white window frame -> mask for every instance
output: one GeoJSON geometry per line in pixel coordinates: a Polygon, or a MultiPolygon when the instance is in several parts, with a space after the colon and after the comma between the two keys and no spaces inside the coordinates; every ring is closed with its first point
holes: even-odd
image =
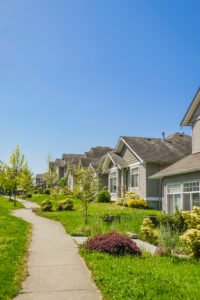
{"type": "Polygon", "coordinates": [[[135,165],[130,168],[130,189],[132,190],[139,189],[140,179],[140,173],[139,164],[135,165]],[[134,187],[132,185],[132,178],[131,180],[132,175],[134,175],[137,174],[138,176],[138,181],[137,179],[138,185],[134,187]],[[137,170],[138,171],[132,174],[132,172],[133,170],[137,170]]]}
{"type": "Polygon", "coordinates": [[[115,167],[109,170],[109,176],[108,181],[109,181],[108,183],[109,191],[111,195],[111,199],[113,200],[117,197],[118,189],[118,175],[119,177],[118,173],[118,169],[119,168],[115,167]],[[111,192],[111,190],[110,179],[112,178],[115,177],[116,179],[116,192],[111,192]],[[114,172],[115,174],[117,175],[113,176],[114,172]]]}
{"type": "Polygon", "coordinates": [[[166,200],[167,212],[169,213],[168,195],[172,195],[179,194],[181,195],[180,204],[180,209],[183,210],[183,198],[184,194],[189,194],[190,196],[190,207],[192,210],[193,204],[192,194],[199,193],[200,195],[200,181],[193,179],[195,180],[180,181],[182,182],[167,183],[166,186],[166,200]],[[198,183],[199,185],[199,190],[197,191],[184,191],[184,184],[191,184],[193,183],[198,183]],[[180,191],[169,193],[168,191],[168,187],[171,185],[180,185],[180,191]]]}

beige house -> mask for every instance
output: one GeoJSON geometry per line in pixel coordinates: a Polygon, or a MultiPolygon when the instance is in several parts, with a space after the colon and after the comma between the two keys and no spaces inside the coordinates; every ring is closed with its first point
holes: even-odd
{"type": "Polygon", "coordinates": [[[158,180],[162,180],[162,208],[164,212],[171,213],[175,213],[176,207],[180,210],[191,210],[193,206],[200,206],[200,88],[196,94],[185,115],[181,123],[181,127],[186,126],[190,126],[192,129],[192,153],[183,158],[167,168],[159,172],[150,178],[158,180]]]}
{"type": "Polygon", "coordinates": [[[103,165],[103,172],[108,175],[108,188],[111,194],[111,198],[114,202],[118,197],[123,197],[128,190],[136,193],[140,196],[148,201],[150,207],[156,208],[160,208],[162,199],[161,190],[161,183],[160,179],[154,180],[149,177],[191,153],[191,137],[180,133],[175,133],[169,136],[161,138],[128,137],[124,136],[120,137],[115,150],[108,153],[103,165]]]}
{"type": "MultiPolygon", "coordinates": [[[[62,159],[56,159],[55,162],[55,168],[57,176],[56,181],[60,180],[63,177],[67,178],[66,179],[67,185],[72,191],[75,185],[74,170],[77,167],[88,167],[88,169],[90,165],[96,166],[103,156],[107,153],[113,149],[109,147],[96,146],[98,147],[92,147],[89,151],[84,153],[85,154],[63,154],[62,159]]],[[[107,179],[107,175],[102,175],[102,177],[106,177],[106,179],[107,179]]],[[[107,187],[107,181],[105,183],[107,187]]]]}

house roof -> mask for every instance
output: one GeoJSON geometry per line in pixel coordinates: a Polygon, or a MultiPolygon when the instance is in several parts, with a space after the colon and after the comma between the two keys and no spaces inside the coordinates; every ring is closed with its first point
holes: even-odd
{"type": "Polygon", "coordinates": [[[90,149],[90,151],[84,153],[84,157],[80,159],[81,165],[84,167],[88,167],[90,166],[94,169],[92,170],[99,171],[99,173],[102,165],[102,160],[103,162],[105,158],[107,153],[112,150],[113,150],[112,148],[103,146],[98,146],[90,149]]]}
{"type": "Polygon", "coordinates": [[[123,159],[125,158],[123,158],[117,154],[113,152],[110,152],[108,155],[110,156],[112,161],[118,166],[121,168],[125,168],[128,167],[128,163],[123,159]]]}
{"type": "MultiPolygon", "coordinates": [[[[127,145],[132,152],[136,155],[142,160],[148,162],[152,162],[167,163],[171,164],[190,154],[192,150],[191,136],[180,133],[178,132],[168,136],[164,139],[158,138],[131,137],[123,136],[121,137],[121,141],[127,145]]],[[[115,152],[119,152],[117,145],[115,152]]]]}
{"type": "Polygon", "coordinates": [[[61,159],[56,159],[55,161],[55,165],[61,167],[65,167],[66,165],[65,160],[61,159]]]}
{"type": "Polygon", "coordinates": [[[123,158],[119,155],[113,151],[112,151],[108,153],[105,158],[103,162],[102,167],[103,171],[106,172],[108,170],[110,162],[111,161],[118,167],[121,169],[124,168],[128,167],[128,163],[126,162],[124,158],[123,158]]]}
{"type": "Polygon", "coordinates": [[[90,157],[84,157],[80,159],[80,160],[82,167],[89,167],[90,163],[93,163],[91,162],[95,163],[98,159],[90,157]]]}
{"type": "Polygon", "coordinates": [[[65,162],[67,164],[69,163],[78,164],[81,157],[83,157],[83,155],[81,154],[63,154],[62,158],[65,162]]]}
{"type": "Polygon", "coordinates": [[[44,178],[44,174],[36,174],[36,179],[38,179],[44,181],[45,179],[44,178]]]}
{"type": "Polygon", "coordinates": [[[185,114],[185,115],[182,120],[180,125],[182,126],[180,127],[186,126],[190,126],[192,125],[191,121],[192,117],[194,114],[196,110],[200,104],[200,88],[199,88],[196,93],[188,109],[185,114]]]}
{"type": "Polygon", "coordinates": [[[150,177],[150,178],[155,179],[172,176],[180,174],[189,173],[191,172],[200,171],[200,152],[199,152],[187,156],[168,167],[150,177]]]}
{"type": "Polygon", "coordinates": [[[109,147],[105,146],[98,146],[96,147],[92,147],[90,150],[90,151],[84,153],[84,156],[87,158],[93,158],[93,157],[97,159],[99,159],[104,155],[110,151],[114,150],[113,149],[109,147]]]}

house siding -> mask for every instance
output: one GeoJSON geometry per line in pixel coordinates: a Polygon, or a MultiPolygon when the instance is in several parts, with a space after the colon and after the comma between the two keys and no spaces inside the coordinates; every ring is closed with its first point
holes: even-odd
{"type": "Polygon", "coordinates": [[[153,197],[157,198],[161,197],[160,184],[160,180],[158,179],[150,179],[148,178],[161,170],[160,164],[148,163],[146,165],[147,187],[147,197],[153,197]]]}
{"type": "Polygon", "coordinates": [[[139,188],[131,188],[130,185],[130,168],[129,168],[127,173],[128,173],[127,179],[128,191],[134,192],[140,196],[141,197],[146,199],[146,165],[144,164],[140,164],[138,165],[139,169],[139,188]]]}
{"type": "Polygon", "coordinates": [[[101,188],[105,187],[108,188],[108,174],[102,174],[100,175],[99,176],[100,186],[101,188]]]}
{"type": "Polygon", "coordinates": [[[124,158],[126,162],[130,165],[130,164],[134,164],[134,163],[138,162],[138,160],[134,155],[128,148],[125,144],[122,148],[121,153],[120,151],[120,156],[124,158]]]}
{"type": "Polygon", "coordinates": [[[192,173],[182,174],[174,176],[173,176],[163,179],[162,186],[162,208],[164,212],[167,212],[167,184],[172,183],[187,181],[196,180],[200,180],[200,172],[194,172],[192,173]]]}
{"type": "Polygon", "coordinates": [[[193,123],[192,130],[192,153],[195,153],[200,152],[200,119],[198,119],[193,123]]]}

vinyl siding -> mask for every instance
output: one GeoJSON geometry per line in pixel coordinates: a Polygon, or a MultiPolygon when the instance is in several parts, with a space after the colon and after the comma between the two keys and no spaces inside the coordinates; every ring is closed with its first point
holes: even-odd
{"type": "Polygon", "coordinates": [[[192,172],[194,173],[183,174],[174,176],[167,178],[164,179],[162,183],[162,208],[164,212],[167,212],[167,184],[171,183],[175,183],[184,181],[199,180],[200,180],[200,172],[192,172]]]}
{"type": "Polygon", "coordinates": [[[138,162],[138,160],[134,155],[128,148],[125,144],[122,148],[122,149],[119,155],[124,158],[126,162],[130,165],[130,164],[134,164],[134,163],[138,162]]]}
{"type": "Polygon", "coordinates": [[[99,177],[100,183],[100,187],[104,187],[108,188],[108,174],[101,174],[99,177]]]}
{"type": "Polygon", "coordinates": [[[200,119],[196,120],[193,124],[192,133],[192,153],[195,153],[200,152],[200,119]]]}
{"type": "Polygon", "coordinates": [[[130,169],[129,167],[128,172],[127,181],[128,191],[134,192],[140,196],[141,197],[146,199],[146,168],[145,164],[140,164],[139,166],[138,164],[139,170],[139,188],[131,188],[130,185],[130,169]]]}
{"type": "Polygon", "coordinates": [[[146,165],[147,187],[147,197],[159,197],[161,196],[160,185],[160,180],[154,179],[149,179],[150,176],[160,171],[161,167],[160,168],[160,164],[147,163],[146,165]]]}

